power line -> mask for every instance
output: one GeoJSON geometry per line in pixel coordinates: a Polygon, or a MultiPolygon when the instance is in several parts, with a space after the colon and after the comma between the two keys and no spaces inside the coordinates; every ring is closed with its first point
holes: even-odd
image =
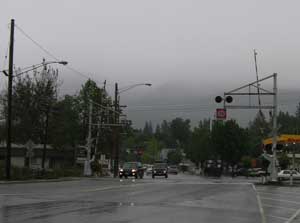
{"type": "MultiPolygon", "coordinates": [[[[21,26],[16,25],[16,28],[26,37],[31,41],[39,48],[45,53],[49,56],[56,61],[61,61],[55,55],[48,50],[35,40],[20,27],[21,26]]],[[[93,80],[94,82],[99,83],[99,82],[94,80],[89,76],[81,72],[74,68],[69,65],[66,65],[67,68],[77,74],[87,79],[93,80]]]]}
{"type": "Polygon", "coordinates": [[[30,40],[43,51],[48,55],[54,59],[54,60],[58,61],[60,60],[49,51],[36,41],[32,38],[21,28],[17,25],[15,27],[25,36],[30,40]]]}

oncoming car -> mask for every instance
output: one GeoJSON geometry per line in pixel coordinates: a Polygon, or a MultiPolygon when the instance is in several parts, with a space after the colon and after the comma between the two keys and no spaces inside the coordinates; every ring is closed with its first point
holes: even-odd
{"type": "Polygon", "coordinates": [[[144,170],[141,164],[142,163],[136,162],[128,162],[124,163],[123,167],[119,169],[119,177],[121,178],[126,177],[124,178],[133,177],[142,179],[144,175],[144,170]]]}
{"type": "Polygon", "coordinates": [[[152,172],[152,178],[155,178],[155,176],[165,176],[165,178],[168,178],[168,167],[166,163],[156,163],[153,165],[152,172]]]}

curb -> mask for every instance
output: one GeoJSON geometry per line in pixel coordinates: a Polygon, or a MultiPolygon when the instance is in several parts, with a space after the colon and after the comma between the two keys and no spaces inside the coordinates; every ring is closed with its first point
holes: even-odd
{"type": "Polygon", "coordinates": [[[53,182],[57,182],[70,181],[74,181],[83,179],[83,177],[79,177],[75,178],[76,177],[72,177],[70,178],[66,178],[50,179],[45,179],[29,180],[25,180],[9,181],[0,181],[0,185],[13,184],[19,184],[34,183],[38,183],[53,182]]]}

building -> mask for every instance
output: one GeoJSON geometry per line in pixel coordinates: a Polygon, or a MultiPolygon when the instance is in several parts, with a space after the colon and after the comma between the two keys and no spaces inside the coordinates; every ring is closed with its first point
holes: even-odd
{"type": "MultiPolygon", "coordinates": [[[[32,145],[31,151],[29,151],[26,145],[22,144],[11,144],[11,165],[18,167],[29,167],[36,169],[40,169],[42,166],[42,160],[44,145],[42,144],[38,144],[32,145]]],[[[50,144],[46,146],[46,151],[45,168],[56,169],[54,168],[69,167],[75,165],[76,155],[76,150],[72,148],[66,149],[65,150],[53,148],[50,144]]],[[[6,147],[6,143],[0,143],[0,162],[5,162],[6,147]]]]}

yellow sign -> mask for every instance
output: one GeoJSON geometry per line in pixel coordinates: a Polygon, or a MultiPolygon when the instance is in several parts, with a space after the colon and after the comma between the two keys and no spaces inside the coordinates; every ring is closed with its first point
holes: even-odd
{"type": "MultiPolygon", "coordinates": [[[[300,143],[300,135],[291,135],[284,134],[277,136],[277,143],[282,144],[296,143],[300,143]]],[[[264,145],[272,144],[272,138],[266,138],[268,139],[264,139],[263,142],[264,145]]]]}

